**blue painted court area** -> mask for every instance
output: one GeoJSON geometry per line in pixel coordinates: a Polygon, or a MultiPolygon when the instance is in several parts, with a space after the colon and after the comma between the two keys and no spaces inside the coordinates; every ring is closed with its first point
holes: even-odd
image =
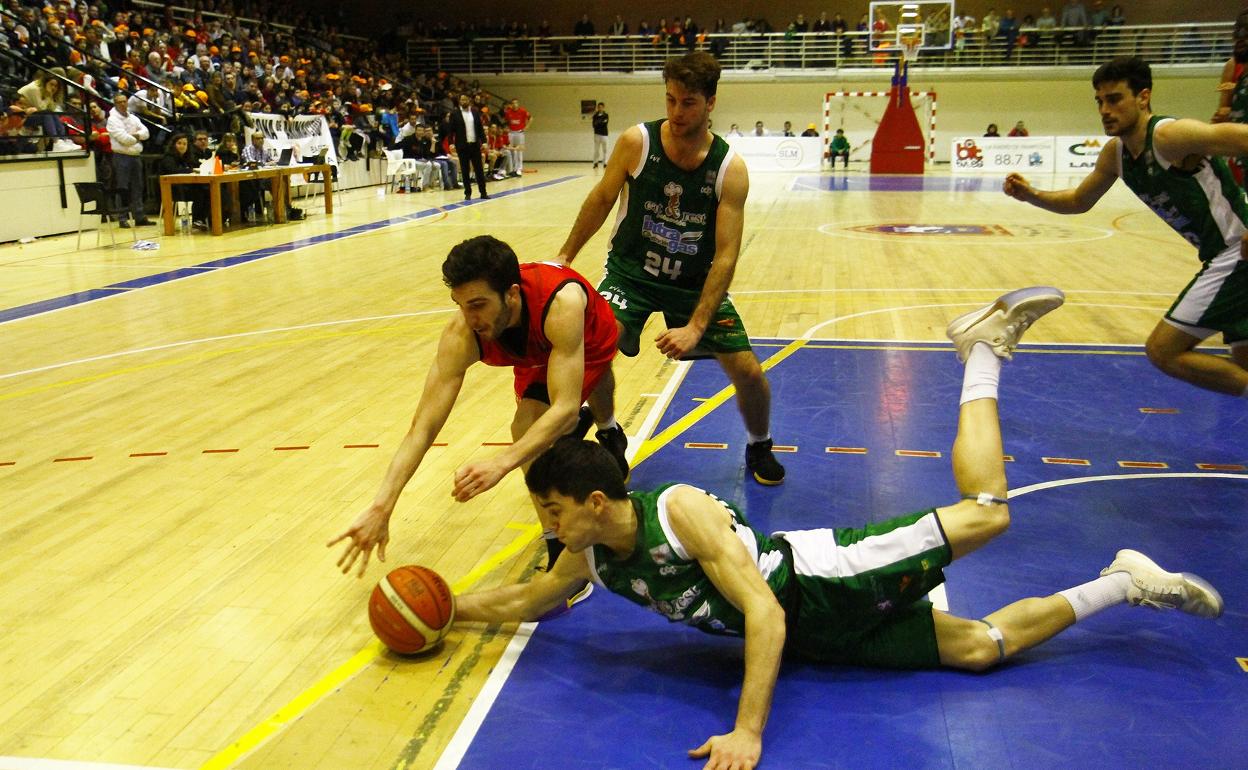
{"type": "MultiPolygon", "coordinates": [[[[990,673],[899,672],[785,663],[764,740],[763,768],[1232,767],[1248,756],[1248,673],[1236,659],[1248,657],[1248,596],[1240,552],[1248,539],[1248,472],[1199,471],[1195,464],[1248,465],[1248,411],[1242,401],[1200,391],[1155,372],[1138,348],[1025,347],[1003,369],[1000,407],[1010,487],[1016,491],[1038,482],[1126,475],[1032,491],[1012,501],[1012,527],[1003,537],[947,569],[950,610],[978,618],[1022,597],[1048,594],[1092,579],[1123,546],[1139,549],[1170,569],[1197,572],[1221,589],[1228,611],[1216,621],[1125,606],[1110,608],[990,673]],[[1166,469],[1124,469],[1118,461],[1167,463],[1166,469]],[[1044,457],[1088,461],[1088,465],[1046,465],[1044,457]],[[1199,478],[1161,478],[1161,473],[1193,473],[1199,478]]],[[[641,488],[672,480],[694,483],[740,503],[754,524],[768,530],[857,525],[957,499],[950,466],[962,370],[949,346],[812,342],[772,369],[774,438],[798,451],[780,456],[789,471],[785,485],[766,489],[743,479],[744,428],[730,400],[635,469],[632,483],[641,488]],[[896,456],[896,450],[940,451],[940,458],[896,456]],[[685,442],[728,443],[728,450],[684,448],[685,442]],[[867,454],[828,454],[829,446],[865,448],[867,454]]],[[[742,642],[691,631],[608,594],[598,594],[566,615],[539,625],[460,766],[466,768],[700,768],[684,752],[733,726],[742,673],[742,642]]],[[[727,384],[714,361],[694,363],[659,427],[670,424],[727,384]]],[[[764,360],[783,344],[763,341],[756,350],[764,360]]]]}

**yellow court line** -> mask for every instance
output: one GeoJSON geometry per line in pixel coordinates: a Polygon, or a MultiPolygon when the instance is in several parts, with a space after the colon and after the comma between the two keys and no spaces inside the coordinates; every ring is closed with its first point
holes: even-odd
{"type": "MultiPolygon", "coordinates": [[[[646,439],[638,449],[632,460],[633,468],[639,464],[687,430],[735,394],[735,388],[729,385],[699,405],[656,436],[646,439]]],[[[760,364],[765,372],[787,358],[807,344],[808,340],[798,339],[789,343],[782,349],[760,364]]]]}
{"type": "MultiPolygon", "coordinates": [[[[323,697],[339,687],[384,653],[387,649],[375,638],[346,662],[306,689],[272,715],[200,766],[200,770],[223,770],[239,760],[289,723],[297,719],[323,697]]],[[[509,523],[507,528],[520,530],[519,534],[509,543],[451,586],[455,593],[461,593],[520,551],[541,534],[541,524],[523,524],[509,523]]]]}

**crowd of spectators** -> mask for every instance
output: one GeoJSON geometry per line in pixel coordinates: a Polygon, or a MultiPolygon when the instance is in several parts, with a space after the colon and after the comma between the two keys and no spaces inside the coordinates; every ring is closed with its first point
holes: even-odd
{"type": "Polygon", "coordinates": [[[442,150],[448,145],[445,119],[463,92],[469,95],[488,122],[503,125],[499,101],[470,83],[441,72],[413,71],[401,51],[388,50],[374,39],[344,34],[325,19],[302,14],[284,0],[202,0],[193,13],[143,7],[111,8],[105,2],[38,1],[0,4],[0,154],[92,152],[97,158],[97,176],[109,183],[113,164],[107,118],[123,106],[143,123],[151,138],[141,143],[147,177],[165,166],[182,168],[198,149],[192,137],[199,131],[209,152],[224,149],[227,156],[254,147],[251,114],[325,115],[339,158],[379,157],[387,147],[423,153],[427,142],[442,150]],[[187,137],[190,155],[166,152],[174,137],[187,137]],[[405,124],[427,128],[418,140],[399,133],[405,124]]]}

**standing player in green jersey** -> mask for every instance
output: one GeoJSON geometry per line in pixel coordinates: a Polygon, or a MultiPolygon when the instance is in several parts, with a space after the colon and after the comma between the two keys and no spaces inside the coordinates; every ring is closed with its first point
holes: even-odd
{"type": "Polygon", "coordinates": [[[1119,177],[1148,207],[1197,248],[1202,267],[1159,322],[1145,344],[1149,360],[1166,374],[1207,389],[1248,399],[1248,198],[1235,180],[1223,156],[1248,156],[1248,125],[1229,123],[1213,125],[1190,119],[1173,119],[1151,114],[1151,69],[1139,57],[1119,57],[1097,68],[1092,80],[1105,133],[1112,137],[1103,147],[1093,171],[1075,188],[1058,191],[1036,190],[1019,174],[1009,174],[1003,188],[1006,195],[1059,214],[1085,213],[1102,197],[1119,177]],[[1195,351],[1196,345],[1219,331],[1231,349],[1231,360],[1195,351]]]}
{"type": "MultiPolygon", "coordinates": [[[[1238,15],[1233,30],[1233,49],[1232,58],[1225,63],[1218,88],[1219,96],[1219,105],[1211,121],[1213,123],[1231,122],[1244,124],[1248,122],[1248,9],[1238,15]]],[[[1232,169],[1237,172],[1239,181],[1248,190],[1248,157],[1241,157],[1231,159],[1237,165],[1232,169]]]]}
{"type": "MultiPolygon", "coordinates": [[[[667,60],[664,70],[667,118],[633,126],[623,133],[612,152],[601,180],[586,198],[559,256],[568,265],[602,224],[624,191],[612,235],[604,276],[597,288],[610,304],[620,326],[619,350],[629,357],[639,354],[641,333],[650,314],[661,311],[668,328],[655,339],[658,351],[673,359],[715,356],[733,385],[748,435],[745,465],[756,481],[767,486],[783,483],[784,469],[773,457],[770,430],[770,385],[750,345],[746,330],[728,294],[740,250],[749,180],[745,164],[722,138],[708,130],[721,68],[714,57],[702,51],[667,60]]],[[[613,401],[614,382],[609,373],[590,400],[613,401]]]]}
{"type": "Polygon", "coordinates": [[[962,501],[854,529],[822,529],[765,534],[752,528],[737,508],[698,488],[674,483],[649,492],[627,492],[618,466],[600,445],[565,436],[539,457],[526,474],[526,485],[566,547],[551,571],[539,573],[529,582],[456,597],[456,621],[502,622],[533,618],[564,601],[588,579],[642,606],[706,632],[744,636],[744,677],[733,730],[707,739],[689,755],[709,758],[706,768],[753,768],[761,758],[763,733],[783,653],[840,664],[909,669],[942,666],[981,672],[1102,610],[1123,603],[1178,610],[1202,617],[1219,617],[1224,604],[1215,588],[1193,574],[1166,572],[1138,551],[1123,549],[1095,580],[1048,596],[1021,599],[979,619],[958,617],[936,609],[922,597],[944,580],[943,568],[1004,532],[1010,520],[997,399],[1000,367],[1033,321],[1063,303],[1063,293],[1049,286],[1016,290],[951,322],[948,331],[965,366],[952,468],[962,501]]]}

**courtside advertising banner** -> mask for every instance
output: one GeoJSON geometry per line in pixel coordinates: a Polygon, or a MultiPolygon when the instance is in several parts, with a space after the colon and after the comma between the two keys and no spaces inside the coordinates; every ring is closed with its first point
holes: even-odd
{"type": "Polygon", "coordinates": [[[953,139],[950,158],[951,167],[954,172],[978,172],[1007,173],[1015,171],[1026,172],[1051,172],[1055,170],[1054,136],[1041,137],[962,137],[953,139]]]}
{"type": "Polygon", "coordinates": [[[1067,171],[1090,171],[1095,167],[1100,151],[1110,137],[1104,136],[1059,136],[1055,138],[1056,160],[1056,170],[1060,172],[1067,171]]]}
{"type": "Polygon", "coordinates": [[[734,151],[742,157],[749,171],[816,171],[820,169],[823,144],[819,137],[776,137],[734,136],[725,138],[734,151]]]}

